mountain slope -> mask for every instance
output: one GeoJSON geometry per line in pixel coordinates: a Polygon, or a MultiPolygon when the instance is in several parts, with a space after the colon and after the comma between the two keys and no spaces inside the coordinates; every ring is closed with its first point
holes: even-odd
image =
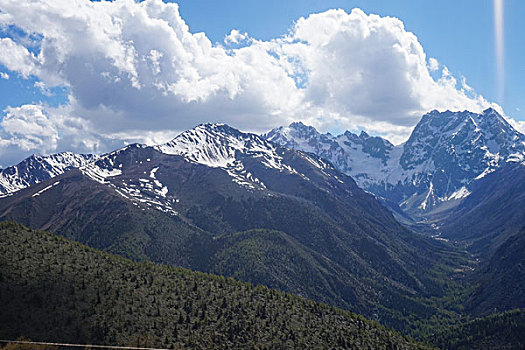
{"type": "Polygon", "coordinates": [[[106,250],[139,260],[149,259],[166,262],[183,266],[196,265],[202,258],[200,254],[203,233],[174,216],[167,216],[156,210],[142,210],[118,194],[115,189],[95,181],[84,175],[76,168],[62,175],[13,194],[0,202],[0,215],[4,218],[15,218],[21,222],[32,227],[46,229],[60,232],[63,236],[88,244],[93,247],[106,250]]]}
{"type": "Polygon", "coordinates": [[[331,348],[417,349],[426,347],[352,313],[332,308],[295,296],[220,277],[146,263],[134,263],[129,260],[97,251],[46,233],[33,231],[12,223],[1,223],[0,231],[0,337],[15,338],[22,334],[36,340],[124,345],[139,337],[148,340],[146,346],[210,348],[331,348]]]}
{"type": "Polygon", "coordinates": [[[490,313],[508,310],[525,306],[525,295],[522,290],[525,283],[525,254],[525,165],[518,163],[508,163],[507,165],[495,171],[476,182],[471,194],[458,206],[450,212],[444,212],[436,223],[442,238],[452,240],[462,244],[481,261],[479,267],[474,272],[471,278],[479,285],[470,297],[466,305],[468,311],[475,315],[486,315],[490,313]]]}
{"type": "Polygon", "coordinates": [[[331,162],[339,170],[355,178],[361,187],[399,205],[408,213],[415,216],[427,216],[430,212],[456,205],[470,193],[470,187],[476,180],[497,169],[509,161],[520,161],[525,159],[525,136],[517,131],[500,115],[494,109],[487,109],[483,113],[461,112],[443,112],[433,111],[424,115],[415,128],[407,142],[398,146],[394,146],[382,138],[369,136],[364,133],[358,136],[349,132],[336,136],[329,134],[319,134],[314,128],[298,123],[272,130],[265,137],[269,140],[288,147],[313,153],[331,162]]]}
{"type": "MultiPolygon", "coordinates": [[[[223,125],[203,125],[182,134],[164,148],[132,145],[100,157],[97,161],[16,193],[0,201],[0,218],[19,221],[32,227],[49,229],[59,234],[96,247],[137,259],[142,259],[242,277],[252,283],[261,283],[357,311],[401,328],[407,325],[401,310],[426,318],[437,312],[434,307],[421,304],[420,297],[441,296],[446,292],[432,272],[447,253],[457,254],[454,249],[443,243],[416,235],[404,229],[374,197],[359,189],[353,180],[316,156],[276,146],[253,134],[246,134],[223,125]],[[256,255],[244,251],[255,242],[265,242],[268,261],[261,265],[256,255]],[[281,255],[283,241],[290,249],[287,255],[281,255]],[[306,274],[302,265],[306,262],[313,273],[306,274]],[[287,266],[281,271],[275,271],[272,266],[287,266]],[[257,270],[245,269],[255,263],[257,270]],[[199,135],[213,135],[204,140],[199,135]]],[[[454,265],[445,267],[452,273],[454,265]]]]}
{"type": "Polygon", "coordinates": [[[479,286],[470,298],[467,305],[470,312],[476,315],[486,315],[491,313],[525,307],[525,291],[523,287],[525,284],[525,224],[520,231],[501,244],[487,263],[476,275],[479,281],[479,286]]]}
{"type": "Polygon", "coordinates": [[[442,237],[449,239],[468,243],[472,252],[482,256],[490,257],[497,248],[511,236],[518,232],[525,224],[525,165],[520,163],[508,163],[507,165],[481,179],[473,186],[472,193],[458,206],[450,212],[445,212],[438,220],[442,237]]]}

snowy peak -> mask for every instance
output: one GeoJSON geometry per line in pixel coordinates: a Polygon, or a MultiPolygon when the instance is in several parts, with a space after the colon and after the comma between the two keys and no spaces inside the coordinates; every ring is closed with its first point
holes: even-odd
{"type": "Polygon", "coordinates": [[[155,149],[165,154],[182,156],[188,161],[208,166],[209,167],[227,169],[231,176],[244,177],[245,171],[245,161],[248,159],[255,159],[266,167],[291,172],[295,172],[282,163],[282,158],[278,153],[274,145],[258,135],[250,133],[245,133],[224,124],[202,124],[194,128],[184,132],[171,141],[163,145],[155,146],[155,149]]]}
{"type": "Polygon", "coordinates": [[[490,108],[479,114],[467,111],[457,112],[441,112],[434,110],[424,115],[405,144],[396,147],[382,137],[372,137],[363,131],[358,135],[348,131],[338,136],[320,133],[312,127],[299,123],[293,123],[287,127],[276,128],[266,135],[267,139],[287,147],[310,152],[328,160],[340,171],[355,178],[359,185],[365,189],[399,204],[402,208],[412,213],[423,213],[432,210],[441,203],[451,201],[458,201],[470,194],[469,185],[508,162],[525,162],[525,136],[514,129],[496,110],[490,108]]]}
{"type": "Polygon", "coordinates": [[[98,160],[80,168],[81,172],[89,178],[113,189],[119,195],[125,198],[141,209],[152,208],[173,215],[179,215],[181,206],[186,202],[179,196],[186,186],[201,186],[203,181],[211,181],[229,195],[242,193],[242,195],[270,196],[275,189],[282,191],[284,182],[288,188],[291,183],[301,183],[305,181],[314,186],[333,188],[341,188],[337,195],[349,195],[355,184],[336,171],[333,167],[312,155],[278,147],[255,134],[245,133],[223,124],[202,124],[179,135],[168,143],[152,147],[134,144],[101,156],[98,160]]]}
{"type": "Polygon", "coordinates": [[[363,152],[375,158],[381,159],[385,164],[388,159],[390,153],[393,149],[394,145],[387,140],[381,137],[376,136],[372,137],[364,131],[361,131],[359,136],[351,132],[347,131],[343,135],[339,135],[336,139],[340,141],[352,147],[356,147],[358,145],[360,145],[363,152]]]}
{"type": "Polygon", "coordinates": [[[246,155],[262,155],[272,158],[277,158],[274,147],[266,141],[255,134],[243,133],[236,129],[224,124],[203,124],[182,133],[168,143],[154,147],[159,151],[166,154],[183,156],[190,161],[212,167],[228,168],[235,164],[241,154],[246,155]]]}
{"type": "Polygon", "coordinates": [[[280,127],[272,130],[264,136],[267,140],[286,147],[303,151],[317,154],[324,149],[336,146],[330,134],[320,134],[314,127],[305,125],[301,122],[295,122],[286,127],[280,127]]]}
{"type": "Polygon", "coordinates": [[[356,151],[363,152],[372,157],[387,160],[388,154],[394,147],[389,141],[380,137],[373,137],[369,135],[364,131],[361,131],[360,136],[348,131],[338,136],[334,136],[330,133],[320,134],[314,127],[305,125],[301,122],[295,122],[286,127],[280,127],[272,130],[264,136],[268,140],[290,148],[296,148],[308,152],[317,153],[321,151],[330,149],[333,150],[348,147],[356,151]]]}
{"type": "Polygon", "coordinates": [[[70,152],[64,152],[47,156],[33,155],[24,160],[16,165],[0,170],[0,194],[3,195],[9,194],[32,185],[61,174],[73,168],[79,168],[97,159],[97,156],[88,154],[77,154],[70,152]]]}
{"type": "Polygon", "coordinates": [[[193,129],[183,132],[170,142],[155,147],[156,150],[169,155],[179,155],[191,162],[214,168],[222,168],[232,177],[233,181],[247,188],[265,190],[266,185],[249,170],[255,166],[275,170],[289,174],[301,175],[300,173],[284,161],[282,151],[278,151],[275,144],[258,135],[250,133],[245,133],[224,124],[201,124],[193,129]]]}
{"type": "MultiPolygon", "coordinates": [[[[430,210],[440,203],[467,197],[470,193],[469,188],[473,182],[480,179],[509,162],[522,162],[525,158],[525,136],[516,130],[494,109],[488,109],[481,113],[475,113],[467,111],[457,112],[448,111],[444,112],[433,111],[423,116],[421,120],[404,146],[404,151],[400,160],[402,170],[413,173],[412,179],[419,187],[418,193],[413,195],[419,198],[423,198],[423,202],[412,201],[413,205],[424,212],[430,210]],[[423,195],[419,194],[421,190],[427,191],[423,195]]],[[[409,204],[412,200],[406,200],[403,204],[409,204]]]]}
{"type": "Polygon", "coordinates": [[[359,136],[349,131],[338,136],[334,136],[329,133],[321,134],[313,127],[307,126],[300,122],[295,122],[286,127],[282,127],[274,129],[264,136],[269,140],[285,147],[312,153],[330,161],[338,170],[354,177],[363,188],[367,182],[371,181],[371,177],[378,177],[383,178],[385,175],[384,169],[391,156],[394,146],[388,141],[380,137],[371,137],[363,130],[359,136]]]}
{"type": "Polygon", "coordinates": [[[498,113],[493,109],[488,109],[480,114],[466,111],[460,112],[443,112],[433,111],[424,115],[405,144],[401,162],[403,169],[413,169],[420,164],[433,162],[435,167],[447,167],[454,164],[466,172],[479,175],[488,167],[499,166],[502,161],[506,161],[510,156],[519,158],[525,151],[524,144],[525,136],[517,131],[498,113]]]}
{"type": "Polygon", "coordinates": [[[455,112],[448,111],[444,112],[435,111],[425,114],[415,128],[409,139],[404,145],[400,160],[401,184],[390,192],[397,192],[399,204],[407,210],[414,212],[427,212],[434,209],[442,203],[452,201],[456,202],[470,195],[470,188],[473,183],[509,162],[523,161],[525,154],[525,136],[516,130],[494,109],[488,109],[479,114],[467,111],[455,112]]]}

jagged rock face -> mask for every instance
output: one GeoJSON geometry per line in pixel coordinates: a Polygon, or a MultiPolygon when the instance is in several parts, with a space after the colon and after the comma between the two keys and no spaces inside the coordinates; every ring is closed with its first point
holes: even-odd
{"type": "Polygon", "coordinates": [[[337,169],[345,173],[354,177],[358,183],[362,185],[370,181],[375,182],[374,178],[379,178],[382,174],[386,175],[386,169],[394,147],[389,141],[379,137],[371,137],[363,131],[359,136],[348,131],[343,134],[338,136],[334,136],[329,133],[325,134],[321,134],[313,127],[304,125],[300,122],[296,122],[287,127],[281,127],[273,130],[264,136],[269,140],[288,148],[297,149],[315,154],[330,161],[337,169]]]}
{"type": "Polygon", "coordinates": [[[69,152],[63,152],[61,153],[45,156],[34,155],[13,166],[0,170],[0,195],[6,195],[61,174],[71,169],[83,166],[97,159],[97,156],[89,154],[76,154],[69,152]]]}
{"type": "Polygon", "coordinates": [[[359,136],[348,131],[341,135],[321,134],[311,127],[298,123],[272,130],[266,135],[267,139],[287,147],[299,149],[316,154],[332,162],[337,169],[355,178],[361,187],[396,203],[411,214],[420,215],[427,213],[444,203],[450,204],[468,196],[470,184],[508,162],[522,162],[525,158],[525,136],[517,131],[500,115],[494,109],[487,109],[483,113],[461,112],[443,112],[433,111],[424,115],[405,144],[395,146],[380,137],[371,137],[364,133],[359,136]]]}
{"type": "MultiPolygon", "coordinates": [[[[499,167],[509,159],[523,159],[525,136],[513,129],[495,110],[488,110],[481,114],[465,112],[450,113],[446,115],[435,111],[424,116],[413,132],[410,138],[404,145],[400,163],[403,169],[414,169],[423,164],[425,170],[440,170],[446,175],[446,179],[465,183],[484,173],[499,167]]],[[[439,181],[442,176],[438,175],[435,180],[439,181]]],[[[435,187],[443,190],[443,185],[435,187]]],[[[437,195],[447,195],[445,191],[437,195]]],[[[452,186],[457,187],[459,183],[452,186]]]]}

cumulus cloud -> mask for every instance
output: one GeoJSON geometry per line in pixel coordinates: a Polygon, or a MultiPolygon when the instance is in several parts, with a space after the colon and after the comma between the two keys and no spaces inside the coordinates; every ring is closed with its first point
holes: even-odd
{"type": "Polygon", "coordinates": [[[82,118],[72,116],[71,106],[64,106],[55,108],[42,105],[29,104],[18,107],[9,107],[4,111],[5,115],[0,122],[0,159],[4,165],[13,164],[21,160],[22,155],[28,155],[33,153],[46,154],[66,150],[80,153],[87,152],[98,153],[119,148],[125,145],[136,142],[151,145],[159,144],[175,137],[181,131],[169,130],[158,131],[128,130],[124,132],[106,133],[98,131],[93,127],[92,123],[82,118]]]}
{"type": "Polygon", "coordinates": [[[4,166],[21,161],[21,156],[34,153],[45,154],[52,153],[58,150],[69,150],[79,152],[87,150],[95,151],[103,149],[102,145],[103,135],[94,134],[90,131],[89,122],[81,118],[70,116],[69,107],[52,108],[41,105],[28,104],[17,107],[9,107],[4,111],[5,115],[0,122],[0,158],[4,166]]]}
{"type": "Polygon", "coordinates": [[[235,29],[231,30],[230,34],[225,37],[224,42],[229,45],[234,44],[240,44],[244,42],[251,41],[251,39],[247,33],[242,33],[238,30],[235,29]]]}
{"type": "Polygon", "coordinates": [[[430,58],[428,64],[429,70],[433,72],[438,70],[440,66],[439,62],[438,60],[434,58],[430,58]]]}
{"type": "Polygon", "coordinates": [[[433,109],[444,110],[448,109],[480,111],[492,105],[476,93],[464,82],[463,87],[459,86],[454,76],[434,58],[427,59],[423,48],[414,34],[406,31],[403,24],[399,19],[366,14],[357,8],[350,13],[340,10],[331,10],[299,19],[288,37],[273,42],[280,45],[280,53],[289,59],[293,58],[298,71],[305,72],[308,81],[304,90],[301,113],[303,118],[322,129],[361,128],[384,135],[396,141],[406,138],[423,113],[433,109]],[[441,77],[436,80],[431,76],[430,71],[441,73],[441,77]]]}
{"type": "MultiPolygon", "coordinates": [[[[61,141],[76,133],[87,141],[74,144],[79,150],[100,151],[119,143],[137,141],[160,142],[174,135],[174,130],[184,130],[202,122],[225,122],[244,130],[262,131],[300,119],[323,130],[360,128],[384,135],[395,141],[406,138],[421,114],[433,109],[467,109],[478,111],[491,105],[462,80],[460,85],[451,73],[434,58],[428,59],[416,36],[405,30],[402,22],[395,18],[368,15],[356,8],[350,14],[342,10],[332,10],[298,19],[286,36],[263,42],[233,29],[223,44],[213,44],[204,33],[192,33],[180,15],[177,4],[153,0],[142,1],[122,0],[94,2],[86,0],[38,0],[23,3],[17,0],[0,0],[0,24],[5,30],[13,26],[36,40],[0,39],[0,64],[24,77],[33,76],[38,80],[35,87],[47,92],[58,86],[66,87],[70,95],[67,105],[57,108],[37,106],[42,115],[23,105],[24,113],[42,127],[49,127],[45,151],[60,150],[68,144],[61,141]],[[431,71],[442,76],[436,80],[430,75],[431,71]],[[32,50],[35,40],[38,47],[32,50]]],[[[2,131],[3,142],[13,144],[13,140],[27,139],[26,147],[38,145],[34,134],[14,133],[8,129],[2,131]]],[[[23,117],[10,117],[12,130],[15,124],[25,122],[23,117]]],[[[23,112],[10,109],[4,113],[14,116],[23,112]]]]}
{"type": "Polygon", "coordinates": [[[36,70],[37,61],[34,55],[29,52],[25,47],[16,43],[11,38],[0,38],[0,52],[3,52],[0,56],[0,64],[4,65],[9,70],[17,72],[26,78],[30,75],[39,73],[36,70]]]}
{"type": "Polygon", "coordinates": [[[58,138],[58,133],[54,125],[39,107],[34,105],[25,105],[23,106],[14,108],[10,107],[6,109],[6,114],[0,123],[3,133],[9,137],[3,139],[9,145],[17,145],[23,150],[27,151],[35,149],[41,149],[44,151],[55,150],[58,138]]]}

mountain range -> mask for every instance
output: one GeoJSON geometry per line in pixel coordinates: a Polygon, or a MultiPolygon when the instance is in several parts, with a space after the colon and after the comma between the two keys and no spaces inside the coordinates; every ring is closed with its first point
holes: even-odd
{"type": "MultiPolygon", "coordinates": [[[[525,136],[516,130],[494,109],[490,108],[481,113],[448,111],[444,112],[433,111],[424,115],[405,143],[395,146],[387,140],[378,136],[371,136],[363,131],[358,135],[348,131],[340,135],[322,134],[312,127],[297,121],[287,126],[274,129],[261,137],[273,144],[313,154],[329,162],[339,171],[353,178],[360,187],[374,194],[379,198],[398,207],[411,218],[418,219],[425,218],[457,205],[470,194],[476,182],[507,163],[525,163],[525,136]]],[[[244,167],[236,155],[263,152],[258,155],[266,158],[267,165],[276,159],[276,155],[260,148],[262,140],[256,135],[246,142],[229,138],[228,133],[207,133],[201,126],[184,133],[172,141],[154,148],[162,153],[183,156],[189,161],[211,167],[225,169],[236,181],[257,186],[250,178],[243,174],[244,167]]],[[[55,155],[43,156],[34,155],[16,165],[0,170],[0,194],[5,195],[55,176],[74,168],[80,168],[98,159],[99,155],[86,155],[64,152],[55,155]]],[[[229,128],[225,125],[208,125],[208,127],[229,128]]]]}
{"type": "Polygon", "coordinates": [[[337,169],[354,178],[361,187],[372,193],[395,214],[396,218],[412,228],[463,247],[479,262],[470,276],[472,284],[476,286],[464,304],[467,311],[476,315],[484,315],[525,306],[525,296],[522,292],[525,281],[523,268],[525,245],[525,136],[513,128],[502,116],[492,109],[488,109],[481,113],[463,112],[430,112],[422,117],[406,143],[396,146],[379,137],[372,137],[362,131],[359,136],[350,132],[337,136],[319,133],[313,127],[298,123],[275,129],[264,135],[267,139],[290,148],[299,149],[316,154],[330,161],[337,169]]]}
{"type": "Polygon", "coordinates": [[[77,154],[70,152],[64,152],[47,156],[34,155],[22,161],[16,165],[0,170],[0,196],[5,196],[22,189],[50,178],[54,177],[74,168],[79,168],[97,159],[97,155],[85,154],[77,154]]]}
{"type": "Polygon", "coordinates": [[[30,157],[17,165],[0,170],[0,219],[17,221],[33,228],[45,229],[96,248],[137,260],[174,265],[227,276],[281,290],[358,312],[404,332],[419,335],[435,326],[450,323],[462,317],[486,315],[525,306],[525,298],[522,294],[524,235],[525,136],[514,129],[492,108],[481,113],[433,111],[423,116],[406,143],[396,146],[381,137],[347,132],[337,136],[319,133],[315,128],[298,123],[275,129],[264,135],[245,133],[224,124],[203,124],[184,132],[165,144],[151,146],[132,144],[104,155],[78,155],[71,153],[30,157]]]}
{"type": "Polygon", "coordinates": [[[433,111],[424,115],[405,143],[395,146],[387,140],[377,136],[372,137],[362,131],[359,136],[348,131],[338,136],[334,136],[329,133],[321,134],[315,128],[299,123],[293,123],[288,126],[275,129],[265,135],[266,139],[284,146],[312,153],[330,161],[337,169],[354,178],[362,188],[399,206],[404,212],[418,219],[430,216],[434,213],[456,205],[471,192],[475,182],[509,162],[523,162],[525,158],[525,136],[516,130],[494,109],[489,108],[481,113],[448,111],[444,112],[433,111]]]}
{"type": "Polygon", "coordinates": [[[441,242],[415,234],[406,229],[371,195],[360,189],[353,179],[338,171],[329,163],[314,155],[278,146],[255,134],[243,133],[226,125],[204,124],[181,134],[166,144],[151,147],[135,144],[98,157],[92,162],[13,193],[0,200],[0,218],[12,220],[37,228],[45,229],[92,246],[135,259],[166,263],[239,278],[351,309],[400,327],[406,325],[396,311],[401,306],[425,317],[433,312],[415,299],[421,295],[440,297],[443,292],[430,272],[442,255],[455,250],[441,242]]]}

